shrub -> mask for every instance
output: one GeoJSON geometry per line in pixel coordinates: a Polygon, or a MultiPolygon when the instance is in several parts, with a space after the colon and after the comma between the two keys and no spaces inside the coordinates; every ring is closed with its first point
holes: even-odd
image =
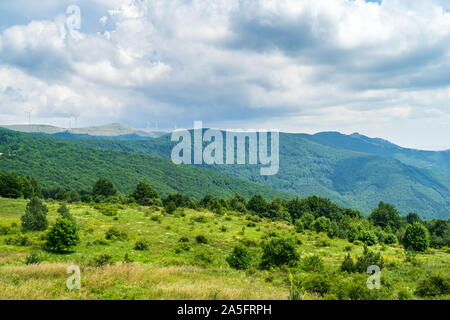
{"type": "Polygon", "coordinates": [[[74,221],[74,219],[70,212],[69,208],[67,207],[66,203],[62,203],[58,209],[57,211],[61,216],[62,219],[65,219],[70,221],[74,221]]]}
{"type": "Polygon", "coordinates": [[[118,209],[112,206],[104,206],[106,205],[99,207],[99,210],[103,215],[111,217],[112,216],[116,216],[118,213],[118,209]]]}
{"type": "Polygon", "coordinates": [[[246,249],[244,247],[240,246],[235,246],[232,252],[227,258],[226,260],[230,266],[231,267],[238,270],[245,270],[249,267],[251,259],[250,255],[246,249]]]}
{"type": "Polygon", "coordinates": [[[353,273],[356,270],[354,261],[350,254],[347,254],[342,263],[340,269],[343,272],[353,273]]]}
{"type": "Polygon", "coordinates": [[[109,254],[102,254],[96,257],[95,256],[91,264],[95,266],[103,266],[113,264],[112,260],[112,256],[109,254]]]}
{"type": "Polygon", "coordinates": [[[312,224],[311,226],[313,230],[314,230],[318,233],[322,232],[327,233],[329,233],[331,230],[331,220],[327,218],[322,216],[322,217],[317,218],[312,224]]]}
{"type": "Polygon", "coordinates": [[[313,214],[307,212],[302,215],[300,220],[303,222],[304,226],[306,229],[310,229],[312,224],[314,221],[314,215],[311,215],[313,214]]]}
{"type": "Polygon", "coordinates": [[[305,228],[304,223],[300,220],[296,220],[295,225],[295,229],[297,233],[301,233],[303,232],[305,228]]]}
{"type": "Polygon", "coordinates": [[[364,230],[360,235],[358,239],[368,246],[372,246],[376,244],[377,244],[377,238],[375,234],[372,231],[364,230]]]}
{"type": "Polygon", "coordinates": [[[332,286],[332,282],[328,275],[326,274],[315,273],[307,276],[302,279],[301,278],[300,284],[304,289],[310,293],[317,294],[323,296],[328,293],[329,293],[332,286]]]}
{"type": "Polygon", "coordinates": [[[154,215],[152,216],[151,216],[150,220],[158,223],[161,223],[163,218],[161,215],[154,215]]]}
{"type": "Polygon", "coordinates": [[[401,288],[397,294],[398,301],[399,300],[413,300],[413,294],[407,289],[403,288],[402,290],[401,288]]]}
{"type": "Polygon", "coordinates": [[[143,251],[147,250],[148,248],[148,243],[144,240],[140,240],[135,243],[134,250],[143,251]]]}
{"type": "Polygon", "coordinates": [[[178,242],[183,243],[188,243],[191,241],[186,237],[181,237],[178,241],[178,242]]]}
{"type": "Polygon", "coordinates": [[[176,202],[171,201],[167,203],[164,208],[166,213],[171,214],[172,214],[176,211],[177,207],[175,203],[176,202]]]}
{"type": "Polygon", "coordinates": [[[436,275],[431,275],[430,277],[420,282],[417,289],[416,294],[422,297],[426,297],[430,296],[432,297],[442,295],[446,295],[450,294],[450,279],[448,276],[436,275]]]}
{"type": "Polygon", "coordinates": [[[21,217],[22,225],[25,230],[34,231],[42,231],[48,228],[48,224],[47,217],[48,209],[42,201],[38,198],[34,196],[27,205],[25,214],[21,217]]]}
{"type": "Polygon", "coordinates": [[[112,227],[106,232],[105,237],[108,240],[114,241],[116,240],[123,241],[128,240],[128,234],[125,232],[121,231],[117,228],[116,227],[112,227]]]}
{"type": "Polygon", "coordinates": [[[220,231],[223,232],[227,232],[227,230],[226,226],[222,225],[224,226],[221,226],[220,231]]]}
{"type": "Polygon", "coordinates": [[[24,246],[30,246],[32,243],[27,236],[21,233],[18,233],[11,237],[6,238],[5,240],[5,244],[9,245],[24,246]]]}
{"type": "Polygon", "coordinates": [[[78,228],[76,224],[71,221],[64,219],[59,219],[52,227],[46,236],[46,240],[45,247],[48,251],[55,252],[64,252],[77,245],[79,241],[78,228]]]}
{"type": "Polygon", "coordinates": [[[194,260],[195,264],[202,266],[208,266],[212,264],[214,260],[212,254],[203,250],[195,255],[194,260]]]}
{"type": "Polygon", "coordinates": [[[296,250],[295,244],[292,239],[278,238],[272,238],[271,240],[262,244],[263,255],[262,256],[260,266],[263,269],[269,269],[272,267],[277,267],[285,265],[291,266],[295,265],[298,261],[300,257],[296,250]]]}
{"type": "Polygon", "coordinates": [[[363,255],[357,258],[357,260],[355,264],[355,271],[359,272],[360,273],[364,273],[366,272],[368,267],[372,265],[375,265],[382,269],[384,265],[384,261],[382,257],[380,252],[376,253],[372,251],[370,251],[365,245],[363,255]]]}
{"type": "Polygon", "coordinates": [[[30,256],[26,257],[25,262],[26,265],[37,264],[41,263],[41,258],[36,254],[31,254],[30,256]]]}
{"type": "Polygon", "coordinates": [[[325,269],[325,265],[322,258],[318,255],[315,255],[304,258],[302,262],[302,266],[305,271],[314,272],[321,272],[325,269]]]}
{"type": "Polygon", "coordinates": [[[207,238],[203,235],[198,235],[196,238],[196,242],[200,244],[207,244],[208,242],[207,238]]]}
{"type": "Polygon", "coordinates": [[[392,233],[388,233],[385,238],[384,241],[384,243],[389,245],[397,243],[397,239],[396,235],[392,233]]]}
{"type": "Polygon", "coordinates": [[[405,248],[406,249],[418,251],[425,251],[429,246],[429,235],[428,231],[422,224],[418,223],[413,224],[408,226],[403,237],[402,241],[405,248]]]}

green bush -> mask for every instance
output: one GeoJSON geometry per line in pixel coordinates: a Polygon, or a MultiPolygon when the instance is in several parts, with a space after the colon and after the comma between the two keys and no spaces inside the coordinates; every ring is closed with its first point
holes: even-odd
{"type": "Polygon", "coordinates": [[[196,242],[200,244],[207,244],[208,242],[207,238],[203,235],[198,235],[196,238],[196,242]]]}
{"type": "Polygon", "coordinates": [[[403,288],[402,290],[401,288],[397,294],[397,299],[400,300],[413,300],[414,297],[412,293],[407,289],[403,288]]]}
{"type": "Polygon", "coordinates": [[[214,259],[212,254],[210,252],[204,251],[199,251],[194,257],[194,263],[197,265],[205,267],[209,266],[213,263],[214,259]]]}
{"type": "Polygon", "coordinates": [[[34,231],[42,231],[48,228],[48,224],[47,217],[48,209],[42,201],[42,200],[34,196],[27,205],[25,214],[21,217],[22,225],[25,230],[34,231]]]}
{"type": "Polygon", "coordinates": [[[384,241],[385,244],[389,245],[397,243],[397,239],[396,235],[392,233],[388,233],[385,238],[384,241]]]}
{"type": "Polygon", "coordinates": [[[432,297],[442,295],[446,295],[450,294],[450,278],[448,275],[444,276],[440,275],[432,275],[425,279],[420,282],[417,288],[416,294],[422,297],[432,297]]]}
{"type": "Polygon", "coordinates": [[[311,229],[311,226],[315,219],[313,214],[307,212],[303,214],[300,219],[304,225],[305,229],[311,229]]]}
{"type": "Polygon", "coordinates": [[[271,240],[262,244],[263,255],[261,259],[260,268],[268,270],[272,267],[279,267],[284,265],[291,266],[296,265],[300,257],[296,250],[295,242],[291,239],[281,238],[271,238],[271,240]]]}
{"type": "Polygon", "coordinates": [[[176,211],[177,207],[175,203],[176,202],[171,201],[167,203],[164,208],[166,213],[171,214],[172,214],[176,211]]]}
{"type": "Polygon", "coordinates": [[[124,241],[128,240],[128,235],[127,233],[122,231],[115,227],[111,227],[105,234],[105,239],[113,241],[119,240],[120,241],[124,241]]]}
{"type": "Polygon", "coordinates": [[[295,229],[297,233],[301,233],[303,232],[305,228],[304,223],[300,220],[296,220],[295,223],[295,229]]]}
{"type": "Polygon", "coordinates": [[[402,241],[405,249],[410,250],[420,251],[422,252],[428,249],[429,245],[429,234],[427,229],[420,223],[415,223],[408,226],[403,237],[402,241]]]}
{"type": "Polygon", "coordinates": [[[324,233],[329,233],[331,230],[331,221],[329,218],[323,217],[318,217],[312,224],[312,229],[319,233],[323,232],[324,233]]]}
{"type": "Polygon", "coordinates": [[[231,254],[228,256],[226,260],[230,266],[231,267],[238,270],[244,270],[248,269],[249,265],[250,265],[251,257],[247,250],[244,247],[240,246],[235,246],[231,254]]]}
{"type": "Polygon", "coordinates": [[[64,252],[69,250],[73,247],[77,245],[79,241],[78,228],[74,222],[64,219],[60,219],[56,221],[55,225],[52,226],[47,235],[46,238],[45,248],[49,251],[54,252],[64,252]]]}
{"type": "Polygon", "coordinates": [[[332,287],[333,282],[327,274],[319,273],[315,273],[304,277],[300,280],[300,286],[310,293],[319,295],[323,296],[328,293],[329,293],[332,287]]]}
{"type": "Polygon", "coordinates": [[[134,248],[134,250],[143,251],[147,250],[148,248],[148,243],[144,240],[138,240],[140,241],[136,241],[134,248]]]}
{"type": "Polygon", "coordinates": [[[74,219],[70,212],[69,208],[67,207],[66,203],[62,203],[58,209],[57,211],[60,215],[62,219],[65,219],[70,221],[74,221],[74,219]]]}
{"type": "Polygon", "coordinates": [[[183,243],[189,243],[190,242],[189,238],[185,237],[181,237],[178,241],[178,242],[183,243]]]}
{"type": "Polygon", "coordinates": [[[342,263],[340,267],[341,272],[345,272],[352,273],[356,271],[355,264],[350,254],[347,254],[342,263]]]}
{"type": "Polygon", "coordinates": [[[110,254],[101,254],[101,255],[94,257],[93,262],[92,260],[91,265],[97,266],[99,267],[113,264],[112,257],[110,254]]]}
{"type": "Polygon", "coordinates": [[[360,235],[358,239],[358,240],[362,241],[365,245],[370,246],[377,244],[377,237],[372,231],[364,230],[360,235]]]}
{"type": "Polygon", "coordinates": [[[31,254],[30,256],[26,257],[25,262],[26,265],[39,264],[41,263],[41,258],[36,254],[31,254]]]}
{"type": "Polygon", "coordinates": [[[369,266],[374,265],[378,266],[381,270],[382,269],[384,265],[384,261],[382,257],[380,252],[375,253],[377,252],[370,251],[365,245],[363,255],[357,257],[357,260],[355,264],[355,271],[359,272],[360,273],[366,273],[369,266]]]}
{"type": "Polygon", "coordinates": [[[303,259],[302,260],[302,266],[305,271],[312,272],[320,272],[324,271],[325,267],[325,265],[322,258],[321,257],[317,255],[312,255],[314,256],[309,256],[303,259]]]}
{"type": "Polygon", "coordinates": [[[32,243],[27,236],[21,233],[17,233],[11,237],[6,238],[5,240],[5,244],[9,245],[22,246],[28,246],[32,245],[32,243]]]}

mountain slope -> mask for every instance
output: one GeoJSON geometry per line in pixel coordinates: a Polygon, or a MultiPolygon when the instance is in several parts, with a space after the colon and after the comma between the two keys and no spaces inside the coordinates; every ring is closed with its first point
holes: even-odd
{"type": "MultiPolygon", "coordinates": [[[[367,213],[381,201],[392,203],[404,214],[411,212],[416,212],[425,218],[448,218],[450,210],[450,174],[438,173],[406,165],[396,159],[340,149],[332,148],[315,142],[301,134],[280,134],[280,172],[274,176],[261,176],[258,166],[225,165],[217,166],[201,166],[207,168],[211,168],[226,174],[244,179],[277,189],[303,196],[318,195],[327,197],[341,205],[355,207],[367,213]]],[[[150,141],[115,141],[93,140],[71,140],[72,143],[98,148],[118,150],[148,154],[169,159],[174,144],[170,139],[170,134],[150,141]]]]}
{"type": "Polygon", "coordinates": [[[20,133],[0,128],[0,153],[5,154],[0,157],[0,172],[6,172],[13,171],[19,174],[33,176],[39,179],[45,188],[49,188],[59,185],[80,190],[89,190],[95,180],[101,177],[110,177],[120,192],[129,194],[140,180],[150,183],[162,195],[178,192],[186,193],[196,198],[201,197],[208,193],[222,197],[227,197],[237,192],[247,197],[259,193],[268,198],[278,197],[289,198],[293,196],[285,192],[275,190],[213,171],[184,165],[178,166],[165,159],[139,154],[135,154],[119,151],[92,149],[66,142],[75,140],[64,139],[45,135],[20,133]]]}
{"type": "Polygon", "coordinates": [[[317,143],[334,148],[354,151],[393,158],[398,160],[406,164],[425,169],[444,172],[450,172],[450,150],[442,151],[426,151],[403,148],[383,139],[375,138],[370,138],[356,133],[351,135],[346,135],[336,132],[323,132],[313,135],[302,134],[304,138],[317,143]]]}

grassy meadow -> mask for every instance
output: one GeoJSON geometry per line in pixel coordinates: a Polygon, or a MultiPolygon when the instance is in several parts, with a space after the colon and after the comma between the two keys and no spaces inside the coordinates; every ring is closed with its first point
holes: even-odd
{"type": "MultiPolygon", "coordinates": [[[[359,256],[363,251],[363,245],[352,244],[342,239],[329,239],[326,235],[307,230],[298,234],[292,225],[282,222],[275,222],[254,216],[231,213],[218,214],[188,209],[179,209],[172,215],[164,213],[162,208],[120,205],[117,217],[105,216],[93,207],[85,204],[69,204],[69,208],[79,227],[80,242],[70,253],[56,254],[42,250],[45,232],[25,232],[26,242],[12,244],[8,239],[17,235],[5,234],[0,236],[0,299],[194,299],[284,300],[290,297],[293,285],[299,288],[296,299],[339,299],[356,296],[347,292],[355,288],[366,286],[367,274],[347,274],[338,271],[346,255],[359,256]],[[301,258],[298,266],[290,268],[284,267],[265,271],[258,268],[262,252],[260,243],[274,235],[294,238],[301,258]],[[242,245],[251,253],[252,261],[249,269],[241,271],[230,268],[226,259],[236,245],[242,245]],[[74,264],[81,267],[81,290],[68,290],[65,283],[70,275],[66,273],[67,267],[74,264]],[[319,272],[310,271],[302,262],[312,255],[320,256],[324,263],[324,268],[319,272]],[[120,239],[106,240],[105,235],[113,226],[125,236],[120,239]],[[26,258],[33,254],[39,257],[40,264],[26,264],[26,258]],[[144,242],[149,245],[143,250],[136,249],[136,242],[144,242]],[[199,243],[196,239],[200,235],[206,237],[206,243],[199,243]],[[327,274],[326,284],[319,274],[327,274]],[[325,292],[314,288],[326,288],[325,292]]],[[[432,296],[421,296],[416,294],[418,284],[433,274],[448,275],[450,270],[450,253],[443,250],[431,249],[413,256],[406,255],[400,244],[390,245],[376,245],[369,249],[381,252],[385,264],[381,276],[381,290],[374,290],[373,299],[449,299],[450,295],[432,296]]],[[[27,201],[0,198],[0,226],[20,225],[20,218],[25,211],[27,201]]],[[[60,204],[55,201],[47,201],[49,224],[53,224],[58,216],[57,210],[60,204]]]]}

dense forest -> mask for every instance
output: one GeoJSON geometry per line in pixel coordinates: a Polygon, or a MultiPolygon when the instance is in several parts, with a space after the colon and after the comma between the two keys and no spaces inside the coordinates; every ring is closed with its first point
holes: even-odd
{"type": "MultiPolygon", "coordinates": [[[[404,216],[411,211],[417,211],[422,218],[447,218],[450,211],[450,174],[445,172],[432,171],[402,163],[397,158],[407,159],[406,163],[415,164],[434,163],[428,167],[445,169],[448,157],[446,152],[422,152],[399,148],[378,146],[372,141],[363,140],[340,135],[337,139],[334,134],[329,140],[327,135],[310,136],[301,134],[288,134],[280,133],[280,170],[276,176],[261,176],[259,166],[247,165],[219,165],[213,166],[203,165],[199,167],[210,169],[272,188],[303,196],[317,195],[329,198],[340,205],[353,207],[367,213],[381,201],[393,203],[404,216]],[[351,149],[362,150],[357,153],[351,149]]],[[[118,150],[155,156],[169,159],[175,142],[170,142],[170,134],[148,141],[117,141],[93,139],[68,139],[64,141],[80,146],[108,150],[118,150]]]]}

